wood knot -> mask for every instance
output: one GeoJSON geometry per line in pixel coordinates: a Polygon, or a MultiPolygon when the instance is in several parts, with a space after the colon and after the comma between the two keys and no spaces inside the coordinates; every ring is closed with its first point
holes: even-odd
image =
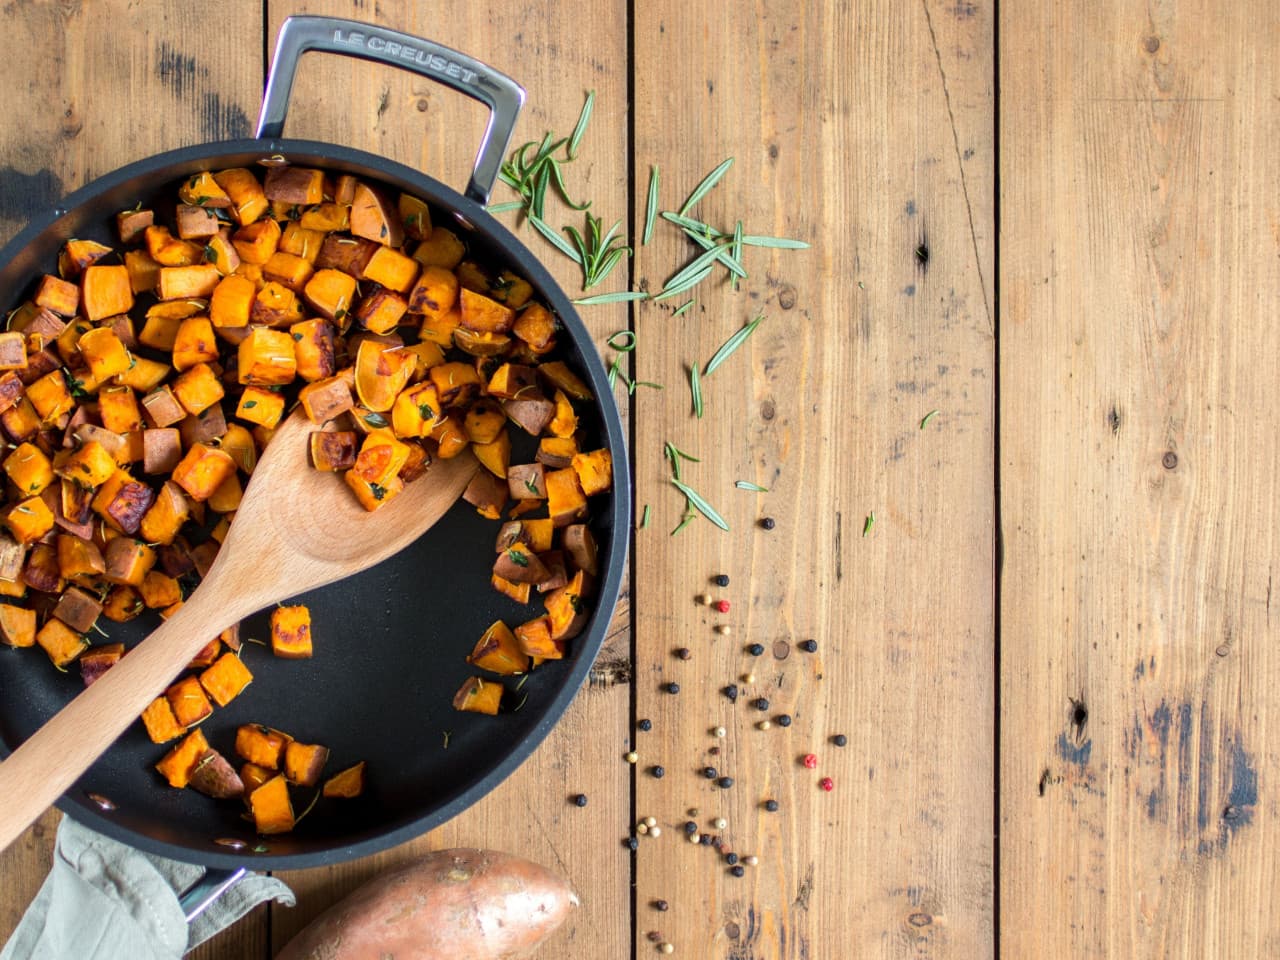
{"type": "Polygon", "coordinates": [[[1153,35],[1149,35],[1142,40],[1144,48],[1148,53],[1153,54],[1159,50],[1160,46],[1160,42],[1159,38],[1153,35]]]}
{"type": "Polygon", "coordinates": [[[785,640],[779,639],[773,643],[772,648],[773,656],[778,660],[784,660],[789,656],[790,650],[790,644],[785,640]]]}
{"type": "Polygon", "coordinates": [[[1176,453],[1172,451],[1166,451],[1163,455],[1161,461],[1163,467],[1167,470],[1174,470],[1178,465],[1178,457],[1176,453]]]}
{"type": "Polygon", "coordinates": [[[933,917],[927,912],[920,911],[911,914],[908,918],[908,922],[913,926],[920,928],[928,926],[933,922],[933,917]]]}
{"type": "Polygon", "coordinates": [[[429,104],[425,98],[419,98],[416,103],[416,109],[420,112],[425,112],[428,110],[429,104]]]}
{"type": "Polygon", "coordinates": [[[735,940],[739,939],[741,931],[739,926],[736,922],[730,921],[724,925],[724,932],[730,939],[735,940]]]}
{"type": "Polygon", "coordinates": [[[760,415],[763,420],[768,421],[772,421],[776,415],[776,410],[775,405],[772,400],[765,399],[760,406],[760,415]]]}
{"type": "Polygon", "coordinates": [[[796,304],[797,298],[796,290],[793,286],[786,284],[781,287],[778,294],[778,301],[779,307],[783,310],[790,310],[794,308],[796,304]]]}

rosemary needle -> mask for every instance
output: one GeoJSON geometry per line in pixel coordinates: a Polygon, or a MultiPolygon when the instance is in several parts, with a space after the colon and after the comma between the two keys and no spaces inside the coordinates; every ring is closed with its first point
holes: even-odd
{"type": "Polygon", "coordinates": [[[758,314],[753,320],[738,331],[725,342],[706,365],[704,375],[709,375],[735,352],[755,330],[764,317],[758,314]]]}
{"type": "Polygon", "coordinates": [[[646,220],[642,236],[642,244],[647,245],[651,237],[657,211],[660,178],[658,165],[652,167],[648,191],[646,220]]]}

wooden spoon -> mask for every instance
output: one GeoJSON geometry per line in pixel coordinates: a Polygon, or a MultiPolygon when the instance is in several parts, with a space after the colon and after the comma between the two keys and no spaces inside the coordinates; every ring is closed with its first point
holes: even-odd
{"type": "Polygon", "coordinates": [[[258,465],[215,562],[196,591],[177,612],[19,746],[0,766],[0,851],[6,848],[62,794],[172,682],[210,638],[252,613],[278,601],[336,581],[366,569],[402,550],[430,528],[460,496],[479,466],[470,454],[431,463],[426,475],[406,485],[402,494],[374,513],[365,512],[341,477],[309,467],[308,438],[314,428],[299,409],[279,427],[258,465]]]}

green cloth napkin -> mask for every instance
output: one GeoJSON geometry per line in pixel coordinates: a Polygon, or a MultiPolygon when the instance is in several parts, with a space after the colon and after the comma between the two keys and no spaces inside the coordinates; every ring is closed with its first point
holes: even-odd
{"type": "Polygon", "coordinates": [[[249,872],[188,925],[178,897],[205,874],[205,868],[144,853],[96,833],[66,816],[59,825],[51,872],[0,955],[0,960],[174,960],[235,922],[259,904],[269,900],[291,907],[296,904],[292,891],[278,879],[249,872]]]}

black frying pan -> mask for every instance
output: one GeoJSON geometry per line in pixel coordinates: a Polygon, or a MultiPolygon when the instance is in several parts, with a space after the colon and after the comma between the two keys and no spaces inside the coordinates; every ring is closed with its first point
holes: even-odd
{"type": "MultiPolygon", "coordinates": [[[[203,725],[213,747],[231,758],[235,726],[258,721],[331,748],[330,773],[363,758],[368,764],[367,792],[358,800],[321,800],[291,834],[257,839],[238,802],[215,801],[190,790],[171,790],[150,767],[169,749],[152,743],[137,723],[58,802],[61,810],[101,832],[152,853],[221,868],[289,869],[322,865],[371,854],[418,836],[468,807],[509,775],[540,743],[580,688],[604,638],[620,587],[630,523],[629,471],[620,420],[597,352],[568,298],[528,249],[484,210],[525,94],[512,80],[467,57],[424,40],[346,20],[298,16],[282,25],[256,139],[213,143],[164,153],[117,170],[71,195],[57,208],[31,224],[0,252],[0,306],[7,312],[31,293],[33,279],[50,270],[65,239],[77,237],[116,243],[109,226],[115,213],[139,202],[162,211],[174,204],[176,185],[191,173],[277,160],[354,175],[428,200],[439,223],[455,220],[475,259],[508,266],[527,279],[564,325],[559,350],[596,393],[597,405],[582,405],[583,449],[608,446],[614,459],[614,490],[591,501],[602,566],[590,624],[570,645],[568,658],[538,667],[495,717],[455,712],[450,697],[473,671],[463,660],[487,625],[499,617],[514,625],[541,613],[541,604],[519,605],[496,593],[488,584],[497,526],[461,502],[411,549],[363,574],[297,598],[312,608],[316,651],[312,660],[282,661],[251,644],[244,655],[256,678],[247,691],[203,725]],[[492,114],[465,197],[414,169],[345,146],[280,138],[296,61],[307,49],[335,52],[401,66],[448,85],[491,106],[492,114]]],[[[0,649],[0,753],[6,755],[82,689],[78,671],[59,675],[39,649],[0,649]]],[[[112,641],[139,642],[158,622],[151,613],[126,625],[101,621],[112,641]]],[[[241,637],[266,638],[266,613],[243,622],[241,637]]],[[[513,463],[532,460],[532,442],[523,451],[513,430],[513,463]]]]}

